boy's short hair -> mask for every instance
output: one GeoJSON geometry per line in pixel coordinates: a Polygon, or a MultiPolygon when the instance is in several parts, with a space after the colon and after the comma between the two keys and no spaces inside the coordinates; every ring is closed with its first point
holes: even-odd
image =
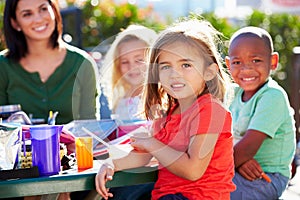
{"type": "Polygon", "coordinates": [[[247,36],[258,37],[262,39],[265,43],[267,48],[269,48],[270,52],[273,52],[274,50],[272,38],[270,34],[264,29],[259,27],[249,26],[240,29],[233,34],[229,42],[229,46],[230,46],[232,42],[236,39],[240,37],[247,36]]]}

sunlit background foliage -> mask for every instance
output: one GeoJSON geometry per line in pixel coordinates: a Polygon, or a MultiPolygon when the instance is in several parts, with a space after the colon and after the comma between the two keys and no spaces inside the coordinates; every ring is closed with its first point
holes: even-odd
{"type": "MultiPolygon", "coordinates": [[[[131,24],[138,23],[154,29],[158,32],[163,29],[168,25],[173,22],[171,19],[164,19],[155,12],[150,4],[144,8],[140,8],[133,4],[127,2],[123,3],[117,3],[113,0],[58,0],[59,3],[63,10],[74,7],[80,10],[81,16],[80,32],[82,37],[82,48],[86,49],[90,49],[102,43],[107,43],[107,46],[113,40],[112,36],[116,35],[119,31],[131,24]]],[[[274,41],[274,49],[280,53],[280,63],[277,70],[273,76],[289,93],[290,89],[292,70],[292,56],[294,47],[300,45],[300,23],[299,16],[287,14],[269,14],[258,11],[254,11],[251,15],[244,20],[236,23],[231,19],[217,17],[214,13],[201,13],[205,18],[212,23],[215,28],[224,34],[224,40],[228,39],[234,31],[243,26],[249,25],[262,27],[269,31],[274,41]]],[[[0,50],[5,48],[3,33],[3,26],[2,22],[3,14],[4,0],[0,0],[0,50]]],[[[64,26],[69,26],[73,29],[74,24],[79,22],[71,18],[64,26]]],[[[226,47],[220,50],[226,55],[226,47]]],[[[191,13],[189,17],[195,17],[196,14],[191,13]]],[[[71,35],[72,37],[72,31],[70,31],[71,35]]]]}

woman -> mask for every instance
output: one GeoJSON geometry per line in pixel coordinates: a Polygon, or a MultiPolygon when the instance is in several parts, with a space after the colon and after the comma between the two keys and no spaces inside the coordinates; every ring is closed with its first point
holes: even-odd
{"type": "Polygon", "coordinates": [[[96,80],[97,74],[95,61],[85,52],[73,46],[69,45],[62,40],[62,21],[58,6],[53,0],[7,0],[5,5],[4,16],[4,32],[7,49],[0,53],[0,105],[13,104],[20,104],[23,111],[35,118],[42,118],[46,123],[49,111],[57,111],[60,113],[55,121],[59,124],[67,123],[75,119],[91,119],[96,118],[96,107],[97,87],[96,80]]]}

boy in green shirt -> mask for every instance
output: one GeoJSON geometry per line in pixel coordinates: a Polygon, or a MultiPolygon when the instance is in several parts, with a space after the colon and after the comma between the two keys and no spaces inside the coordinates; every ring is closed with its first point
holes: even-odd
{"type": "Polygon", "coordinates": [[[271,70],[275,70],[277,66],[279,58],[278,53],[273,51],[273,44],[272,39],[268,32],[263,29],[256,27],[245,27],[236,32],[231,38],[229,46],[229,55],[226,59],[226,63],[235,82],[234,91],[234,96],[230,105],[233,121],[233,129],[235,142],[234,149],[234,157],[236,174],[233,180],[237,187],[236,191],[231,193],[231,199],[278,199],[286,188],[288,181],[291,176],[290,166],[295,153],[295,131],[293,115],[294,113],[291,107],[286,93],[283,88],[276,83],[270,76],[271,70]],[[265,178],[265,173],[271,180],[265,178]]]}

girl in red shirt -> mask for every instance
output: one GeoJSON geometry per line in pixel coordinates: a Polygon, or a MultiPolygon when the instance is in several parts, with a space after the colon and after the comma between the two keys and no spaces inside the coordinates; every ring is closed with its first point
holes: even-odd
{"type": "Polygon", "coordinates": [[[144,87],[144,106],[146,118],[153,121],[152,133],[140,133],[131,137],[131,143],[133,150],[125,157],[118,159],[110,159],[101,167],[95,179],[97,192],[106,199],[113,196],[105,186],[106,181],[110,181],[115,171],[147,165],[153,157],[159,161],[159,170],[158,179],[152,192],[152,199],[156,200],[175,199],[230,199],[230,192],[235,189],[232,179],[234,174],[233,149],[230,114],[224,107],[222,103],[228,78],[222,66],[220,57],[215,42],[219,34],[208,22],[190,19],[171,26],[161,33],[151,48],[149,55],[146,83],[144,87]]]}

